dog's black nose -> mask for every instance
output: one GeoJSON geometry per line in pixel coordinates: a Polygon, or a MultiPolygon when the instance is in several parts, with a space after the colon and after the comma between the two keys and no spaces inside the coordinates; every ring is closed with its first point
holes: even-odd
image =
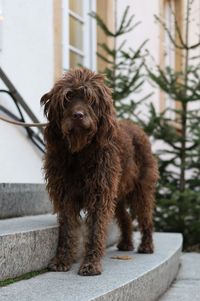
{"type": "Polygon", "coordinates": [[[76,111],[78,112],[74,112],[73,115],[73,119],[83,119],[84,115],[84,113],[80,111],[76,111]]]}

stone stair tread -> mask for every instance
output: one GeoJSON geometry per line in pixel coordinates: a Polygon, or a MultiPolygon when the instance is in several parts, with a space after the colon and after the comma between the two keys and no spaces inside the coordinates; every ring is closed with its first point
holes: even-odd
{"type": "MultiPolygon", "coordinates": [[[[138,254],[135,252],[125,252],[117,251],[115,246],[108,249],[103,260],[103,275],[92,277],[82,277],[77,274],[79,265],[75,264],[70,272],[65,273],[59,272],[49,272],[28,280],[24,280],[0,289],[0,301],[9,301],[13,300],[18,301],[39,301],[85,301],[91,300],[99,301],[116,300],[153,301],[163,294],[170,285],[177,273],[179,266],[179,261],[182,245],[182,237],[180,234],[164,233],[154,233],[155,249],[155,254],[138,254]],[[112,256],[127,255],[131,257],[131,260],[123,260],[111,259],[112,256]]],[[[136,246],[138,246],[140,234],[134,233],[136,246]]]]}
{"type": "MultiPolygon", "coordinates": [[[[36,271],[47,267],[47,265],[50,260],[55,254],[57,246],[58,234],[58,228],[56,215],[46,214],[45,215],[31,216],[0,220],[0,280],[3,280],[16,277],[32,271],[36,271]]],[[[117,225],[113,223],[109,226],[107,246],[111,246],[116,242],[119,235],[117,225]]]]}
{"type": "Polygon", "coordinates": [[[179,272],[176,278],[176,280],[168,290],[160,299],[160,301],[188,301],[193,300],[195,301],[200,300],[200,254],[198,253],[183,253],[181,257],[181,267],[179,272]]]}
{"type": "Polygon", "coordinates": [[[42,215],[30,216],[20,217],[5,219],[0,220],[0,236],[17,233],[25,232],[42,229],[49,227],[57,227],[56,216],[57,215],[48,214],[44,214],[42,215]]]}

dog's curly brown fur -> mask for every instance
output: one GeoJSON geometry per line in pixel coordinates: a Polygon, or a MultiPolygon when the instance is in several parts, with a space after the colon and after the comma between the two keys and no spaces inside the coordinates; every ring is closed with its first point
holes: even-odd
{"type": "Polygon", "coordinates": [[[45,130],[46,151],[44,168],[48,191],[59,219],[59,241],[56,255],[49,264],[49,268],[54,271],[65,271],[69,270],[76,257],[77,245],[77,231],[79,224],[80,211],[84,210],[86,214],[86,222],[88,229],[88,235],[85,247],[85,255],[79,271],[79,275],[96,275],[101,273],[101,259],[103,255],[105,246],[107,227],[112,218],[116,217],[121,233],[118,249],[126,251],[133,250],[132,235],[132,222],[130,211],[137,216],[142,235],[141,243],[138,250],[142,253],[153,253],[152,231],[153,227],[152,218],[154,203],[154,195],[155,187],[158,176],[157,166],[152,154],[149,140],[142,130],[130,121],[117,121],[110,90],[105,84],[103,76],[82,68],[77,68],[66,73],[62,79],[57,82],[50,92],[44,95],[41,100],[44,110],[49,122],[45,130]]]}

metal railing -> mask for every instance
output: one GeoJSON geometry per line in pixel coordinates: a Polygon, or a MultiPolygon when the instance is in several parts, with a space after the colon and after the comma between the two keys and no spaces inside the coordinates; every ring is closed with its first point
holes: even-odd
{"type": "MultiPolygon", "coordinates": [[[[4,93],[8,94],[14,103],[18,111],[19,115],[20,116],[17,116],[9,110],[2,105],[0,105],[0,111],[2,112],[13,119],[17,121],[24,122],[26,122],[25,117],[23,112],[23,110],[33,123],[38,123],[40,122],[18,91],[5,73],[1,67],[0,68],[0,79],[2,80],[5,85],[7,89],[0,89],[0,93],[4,93]]],[[[39,128],[36,130],[34,130],[30,128],[24,127],[26,131],[28,136],[32,142],[40,151],[44,153],[45,149],[45,146],[43,138],[43,128],[39,128]]]]}

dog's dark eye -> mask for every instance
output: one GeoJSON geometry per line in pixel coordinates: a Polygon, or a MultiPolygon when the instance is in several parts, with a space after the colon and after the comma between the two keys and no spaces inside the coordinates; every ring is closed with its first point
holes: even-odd
{"type": "Polygon", "coordinates": [[[89,105],[92,109],[94,112],[96,109],[96,107],[94,102],[90,102],[89,105]]]}
{"type": "Polygon", "coordinates": [[[69,104],[70,103],[73,96],[71,91],[68,91],[65,96],[64,99],[64,107],[66,108],[69,104]]]}
{"type": "Polygon", "coordinates": [[[64,108],[68,108],[67,107],[70,103],[71,100],[70,99],[65,97],[63,104],[64,108]]]}
{"type": "Polygon", "coordinates": [[[68,91],[65,96],[66,99],[70,100],[73,96],[73,92],[72,91],[68,91]]]}

